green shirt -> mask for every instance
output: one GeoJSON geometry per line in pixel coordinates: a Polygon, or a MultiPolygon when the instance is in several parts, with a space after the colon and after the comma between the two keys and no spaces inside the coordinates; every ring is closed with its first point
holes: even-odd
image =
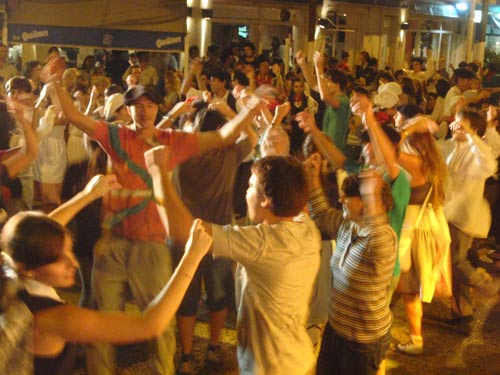
{"type": "Polygon", "coordinates": [[[351,114],[349,99],[344,93],[336,98],[340,101],[340,106],[336,109],[329,105],[326,106],[325,114],[324,114],[322,130],[331,138],[336,146],[346,155],[346,144],[349,127],[349,121],[351,114]]]}

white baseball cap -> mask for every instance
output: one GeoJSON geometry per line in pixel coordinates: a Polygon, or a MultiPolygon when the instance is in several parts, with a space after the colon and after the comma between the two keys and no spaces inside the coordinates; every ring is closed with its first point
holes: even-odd
{"type": "Polygon", "coordinates": [[[110,120],[117,110],[121,107],[125,105],[124,102],[124,98],[123,94],[120,93],[116,93],[107,98],[104,109],[104,118],[106,121],[110,121],[110,120]]]}

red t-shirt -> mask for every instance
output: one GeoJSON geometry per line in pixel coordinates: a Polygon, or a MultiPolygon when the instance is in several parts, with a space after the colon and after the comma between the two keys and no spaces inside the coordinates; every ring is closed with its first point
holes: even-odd
{"type": "MultiPolygon", "coordinates": [[[[117,126],[101,122],[97,122],[92,138],[99,143],[109,156],[111,163],[110,173],[116,174],[118,182],[124,187],[106,195],[103,200],[103,229],[110,229],[116,234],[132,240],[150,241],[164,243],[166,234],[158,214],[154,200],[151,199],[152,191],[145,181],[149,176],[146,169],[144,157],[144,152],[154,147],[138,136],[136,131],[121,125],[117,126]],[[111,126],[116,126],[113,130],[119,145],[119,151],[112,145],[110,134],[111,126]],[[131,165],[120,151],[124,152],[135,167],[131,165]],[[135,168],[141,172],[138,174],[135,168]],[[141,204],[146,206],[141,208],[141,204]]],[[[199,154],[198,133],[187,133],[170,129],[165,130],[155,129],[155,141],[160,144],[171,146],[173,158],[170,163],[172,167],[192,156],[199,154]]]]}

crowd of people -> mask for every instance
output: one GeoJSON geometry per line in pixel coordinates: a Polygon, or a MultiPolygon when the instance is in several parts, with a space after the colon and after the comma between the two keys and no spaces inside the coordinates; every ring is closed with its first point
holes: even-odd
{"type": "MultiPolygon", "coordinates": [[[[216,368],[221,362],[220,336],[229,309],[237,310],[237,356],[240,374],[385,374],[385,355],[391,342],[391,301],[396,292],[403,298],[410,335],[396,347],[400,352],[413,355],[423,354],[422,303],[437,297],[452,298],[449,325],[467,331],[474,314],[470,288],[475,288],[482,299],[499,298],[500,279],[472,262],[470,254],[484,238],[500,240],[500,209],[498,171],[500,136],[497,88],[490,88],[496,67],[464,62],[449,72],[433,60],[431,51],[410,61],[411,69],[379,68],[377,59],[362,51],[353,62],[345,51],[340,62],[316,51],[309,62],[302,50],[296,53],[293,66],[285,66],[279,45],[260,56],[250,41],[240,48],[223,50],[212,44],[203,60],[196,45],[189,49],[189,72],[183,77],[173,54],[131,53],[127,62],[117,50],[102,61],[88,55],[80,68],[68,67],[58,48],[50,48],[46,62],[27,62],[22,75],[6,61],[7,46],[0,45],[0,74],[4,79],[4,98],[0,101],[1,249],[1,311],[8,323],[0,351],[1,368],[11,374],[34,374],[70,374],[73,368],[76,343],[87,343],[87,373],[101,375],[116,373],[114,345],[152,339],[151,373],[188,375],[195,373],[193,343],[197,309],[204,294],[210,314],[210,334],[205,363],[216,368]],[[63,303],[55,288],[73,287],[77,273],[81,278],[82,296],[79,307],[63,303]],[[143,313],[139,318],[123,313],[127,300],[136,304],[143,313]],[[177,367],[174,363],[177,336],[182,352],[177,367]]],[[[482,256],[494,261],[495,245],[482,256]]]]}

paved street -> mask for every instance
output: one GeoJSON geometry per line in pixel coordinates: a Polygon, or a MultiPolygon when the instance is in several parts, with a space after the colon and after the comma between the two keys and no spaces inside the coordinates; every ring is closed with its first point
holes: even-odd
{"type": "MultiPolygon", "coordinates": [[[[491,300],[482,303],[478,301],[471,335],[462,334],[441,322],[449,316],[449,301],[436,299],[431,304],[424,305],[424,315],[423,328],[425,343],[425,353],[421,356],[409,356],[398,353],[393,345],[388,354],[387,375],[500,375],[500,305],[491,300]]],[[[228,320],[227,328],[223,331],[223,363],[216,369],[203,367],[203,358],[207,346],[208,330],[208,324],[204,322],[197,323],[194,351],[198,366],[200,375],[234,375],[238,374],[235,353],[236,336],[234,328],[234,316],[228,320]]],[[[120,375],[146,375],[151,373],[147,360],[146,345],[142,344],[136,344],[120,348],[119,357],[120,375]]],[[[402,300],[395,302],[394,311],[395,318],[392,332],[395,345],[399,340],[405,341],[408,333],[405,321],[402,300]]],[[[85,374],[82,364],[74,375],[81,375],[85,374]]],[[[66,298],[70,300],[76,299],[76,293],[70,293],[66,298]]],[[[130,313],[138,313],[134,307],[129,306],[130,313]]],[[[203,312],[200,318],[204,321],[203,312]]]]}

